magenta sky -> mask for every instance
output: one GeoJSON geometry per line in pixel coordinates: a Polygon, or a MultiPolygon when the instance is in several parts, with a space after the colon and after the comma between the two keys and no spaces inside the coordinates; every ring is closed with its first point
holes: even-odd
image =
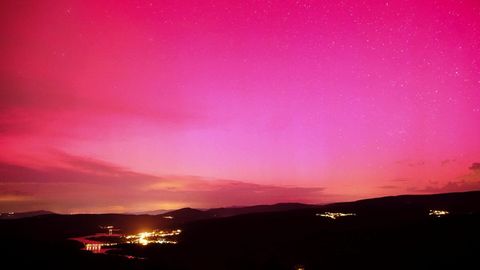
{"type": "Polygon", "coordinates": [[[404,193],[430,193],[480,189],[480,106],[480,5],[478,1],[109,1],[25,1],[5,0],[0,3],[1,40],[0,50],[0,211],[20,211],[46,209],[62,212],[117,212],[175,208],[187,206],[206,207],[298,201],[316,203],[404,193]]]}

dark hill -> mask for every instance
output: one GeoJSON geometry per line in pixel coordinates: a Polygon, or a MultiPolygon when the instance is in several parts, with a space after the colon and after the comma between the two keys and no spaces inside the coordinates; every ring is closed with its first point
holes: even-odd
{"type": "Polygon", "coordinates": [[[3,255],[8,261],[15,261],[18,269],[142,269],[292,269],[301,267],[309,269],[472,269],[471,266],[478,265],[477,253],[480,240],[480,191],[431,195],[405,195],[318,206],[287,204],[233,208],[222,208],[203,211],[189,208],[172,211],[168,215],[175,216],[172,220],[164,216],[136,215],[45,215],[28,218],[0,221],[0,238],[5,248],[3,255]],[[64,239],[73,236],[98,232],[99,226],[109,224],[119,227],[124,231],[159,227],[178,226],[183,230],[178,244],[172,246],[156,245],[140,246],[126,245],[114,253],[146,258],[141,260],[127,260],[122,256],[95,255],[80,250],[79,244],[64,239]],[[316,215],[325,211],[338,212],[351,212],[357,215],[331,219],[316,215]],[[450,214],[441,217],[429,216],[429,209],[449,210],[450,214]]]}

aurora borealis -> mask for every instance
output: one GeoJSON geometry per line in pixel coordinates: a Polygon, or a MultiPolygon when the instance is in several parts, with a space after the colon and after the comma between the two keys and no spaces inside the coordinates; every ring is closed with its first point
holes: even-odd
{"type": "Polygon", "coordinates": [[[407,193],[435,193],[480,189],[480,5],[478,1],[55,1],[21,1],[7,0],[0,3],[1,36],[0,53],[0,211],[23,211],[43,209],[61,212],[127,212],[186,207],[209,207],[286,202],[319,203],[407,193]]]}

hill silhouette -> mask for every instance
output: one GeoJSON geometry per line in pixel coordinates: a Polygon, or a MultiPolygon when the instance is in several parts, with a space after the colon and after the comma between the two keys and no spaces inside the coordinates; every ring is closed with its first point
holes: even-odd
{"type": "Polygon", "coordinates": [[[31,217],[45,215],[54,214],[56,214],[50,211],[40,210],[37,211],[21,212],[0,213],[0,219],[14,219],[31,217]]]}
{"type": "Polygon", "coordinates": [[[373,269],[440,268],[466,269],[477,262],[476,248],[480,240],[480,191],[431,195],[408,195],[362,200],[354,202],[338,203],[321,206],[297,205],[256,206],[249,208],[226,208],[203,210],[187,208],[156,216],[144,215],[45,215],[21,219],[0,221],[0,236],[4,245],[9,247],[3,254],[9,260],[15,261],[19,269],[38,269],[46,267],[50,269],[255,269],[294,269],[301,266],[305,269],[340,269],[363,268],[373,269]],[[92,254],[80,250],[81,245],[66,238],[99,232],[99,225],[114,224],[125,232],[153,228],[182,228],[178,245],[150,245],[146,246],[126,245],[105,255],[92,254]],[[356,215],[332,219],[318,215],[327,212],[353,213],[356,215]],[[450,211],[448,215],[440,217],[429,215],[431,209],[450,211]],[[144,259],[129,259],[118,255],[134,256],[144,259]],[[167,219],[164,215],[172,215],[174,219],[167,219]]]}

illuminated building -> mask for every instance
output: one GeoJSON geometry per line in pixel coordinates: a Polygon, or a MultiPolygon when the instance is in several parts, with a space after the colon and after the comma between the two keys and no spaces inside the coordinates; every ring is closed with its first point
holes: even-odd
{"type": "Polygon", "coordinates": [[[85,245],[83,249],[95,253],[104,253],[108,250],[117,245],[126,243],[131,244],[147,245],[151,243],[160,244],[176,244],[177,242],[175,236],[179,235],[182,231],[180,229],[172,230],[156,230],[148,232],[142,232],[137,234],[127,235],[113,234],[113,231],[118,230],[111,226],[100,226],[100,228],[108,230],[108,233],[98,233],[94,235],[84,236],[85,237],[69,238],[73,240],[80,242],[85,245]],[[110,240],[97,240],[102,237],[106,237],[110,240]]]}
{"type": "Polygon", "coordinates": [[[317,213],[316,216],[319,216],[328,218],[332,219],[336,219],[340,217],[351,216],[356,216],[356,214],[354,213],[350,213],[332,212],[327,212],[323,213],[317,213]]]}
{"type": "Polygon", "coordinates": [[[108,235],[112,236],[114,231],[118,231],[120,230],[111,225],[106,225],[108,226],[100,226],[101,229],[104,229],[108,231],[108,235]]]}
{"type": "Polygon", "coordinates": [[[101,252],[102,244],[100,243],[88,243],[86,244],[85,245],[85,250],[90,251],[94,253],[99,253],[101,252]]]}
{"type": "Polygon", "coordinates": [[[157,230],[149,232],[143,232],[136,234],[130,235],[125,235],[126,243],[145,245],[147,245],[151,243],[164,244],[175,244],[178,242],[174,240],[169,239],[173,236],[179,235],[182,231],[178,229],[177,230],[165,231],[162,230],[158,231],[157,230]]]}
{"type": "Polygon", "coordinates": [[[432,216],[439,217],[444,216],[449,214],[449,211],[443,210],[429,210],[429,215],[432,216]]]}

